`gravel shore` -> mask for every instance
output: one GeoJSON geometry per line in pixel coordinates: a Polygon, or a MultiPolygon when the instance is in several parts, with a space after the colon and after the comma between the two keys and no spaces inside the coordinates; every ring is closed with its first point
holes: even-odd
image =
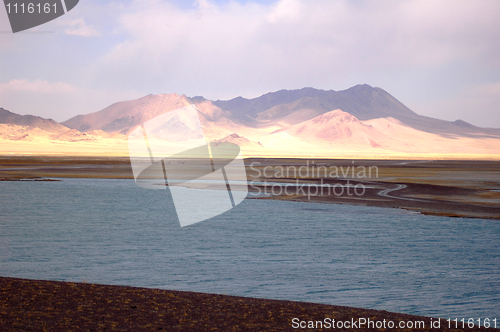
{"type": "MultiPolygon", "coordinates": [[[[376,328],[376,324],[387,327],[393,323],[396,328],[386,330],[411,331],[438,331],[449,330],[445,319],[440,320],[440,328],[437,328],[438,319],[381,311],[311,303],[250,298],[212,294],[166,290],[55,281],[47,281],[0,277],[0,331],[298,331],[361,330],[365,331],[384,330],[376,328]],[[398,329],[400,322],[410,325],[423,324],[424,328],[412,328],[398,329]],[[311,323],[319,327],[315,329],[307,328],[311,323]],[[354,328],[346,329],[345,325],[352,325],[354,321],[354,328]],[[327,327],[332,323],[336,325],[335,329],[327,327]],[[365,324],[359,327],[364,318],[365,324]],[[431,327],[432,320],[435,327],[431,327]]],[[[469,331],[482,330],[495,331],[495,329],[471,328],[456,329],[458,331],[469,331]]]]}

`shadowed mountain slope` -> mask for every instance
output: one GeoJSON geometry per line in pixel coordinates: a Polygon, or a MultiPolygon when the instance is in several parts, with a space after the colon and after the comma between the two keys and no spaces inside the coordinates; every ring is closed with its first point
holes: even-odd
{"type": "Polygon", "coordinates": [[[241,126],[253,128],[286,127],[300,123],[337,109],[350,114],[362,121],[384,118],[393,118],[410,127],[422,131],[441,135],[445,137],[463,136],[470,137],[499,137],[500,129],[476,127],[461,120],[452,122],[419,115],[382,89],[363,84],[340,91],[328,91],[311,88],[305,88],[298,90],[282,90],[265,94],[257,98],[249,99],[239,97],[226,101],[211,101],[199,96],[189,98],[183,95],[171,94],[151,95],[135,100],[118,102],[100,111],[74,117],[61,124],[83,132],[100,129],[110,133],[116,132],[127,134],[136,126],[158,115],[192,103],[196,104],[201,111],[204,123],[228,124],[232,126],[241,126]]]}
{"type": "Polygon", "coordinates": [[[36,116],[30,115],[22,115],[16,114],[2,108],[0,108],[0,124],[11,124],[19,126],[38,128],[52,133],[60,133],[70,130],[68,128],[55,121],[51,119],[47,119],[36,116]]]}
{"type": "Polygon", "coordinates": [[[257,98],[249,99],[239,97],[226,101],[217,100],[212,103],[229,112],[234,120],[249,126],[259,127],[278,121],[293,125],[313,118],[319,115],[338,109],[351,114],[361,121],[391,117],[400,121],[406,125],[418,130],[449,136],[457,135],[475,137],[496,136],[500,135],[500,129],[476,127],[461,120],[452,122],[419,115],[411,110],[383,89],[365,85],[357,85],[346,90],[338,91],[331,90],[327,91],[310,88],[305,88],[298,90],[282,90],[265,94],[257,98]]]}
{"type": "Polygon", "coordinates": [[[500,136],[500,129],[476,127],[461,120],[451,122],[418,115],[384,90],[364,84],[355,86],[343,91],[329,91],[307,88],[296,90],[282,90],[265,94],[257,98],[249,99],[239,97],[226,101],[211,101],[199,96],[189,98],[183,95],[171,94],[151,95],[135,100],[118,102],[100,111],[84,115],[80,115],[63,122],[65,126],[83,132],[102,130],[109,133],[127,134],[138,125],[159,115],[193,103],[197,105],[200,112],[200,120],[207,138],[215,140],[238,140],[238,143],[255,147],[260,146],[271,149],[280,149],[287,144],[318,143],[343,141],[346,145],[352,144],[374,148],[405,150],[418,145],[428,150],[437,144],[442,147],[459,149],[457,138],[481,139],[471,145],[478,146],[486,146],[484,139],[497,140],[500,136]],[[439,138],[447,139],[447,143],[439,142],[439,138]]]}

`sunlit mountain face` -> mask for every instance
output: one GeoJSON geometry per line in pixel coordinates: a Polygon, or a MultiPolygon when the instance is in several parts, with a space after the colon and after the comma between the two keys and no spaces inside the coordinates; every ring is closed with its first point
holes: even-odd
{"type": "MultiPolygon", "coordinates": [[[[254,99],[247,99],[240,97],[225,101],[211,101],[199,96],[195,97],[173,94],[150,95],[134,100],[117,102],[100,111],[74,117],[60,124],[55,121],[32,116],[21,116],[0,108],[0,136],[14,154],[16,144],[25,151],[31,149],[42,152],[49,148],[61,148],[61,153],[71,153],[70,143],[79,151],[78,146],[87,145],[82,149],[89,152],[113,150],[113,154],[127,155],[125,138],[134,128],[158,116],[191,104],[196,104],[205,136],[212,141],[237,143],[247,156],[315,156],[320,157],[359,156],[428,155],[499,155],[500,129],[476,127],[461,120],[451,122],[418,115],[383,89],[364,84],[341,91],[328,91],[309,88],[271,92],[254,99]]],[[[165,129],[172,135],[182,135],[184,129],[190,126],[189,119],[174,117],[165,129]]]]}

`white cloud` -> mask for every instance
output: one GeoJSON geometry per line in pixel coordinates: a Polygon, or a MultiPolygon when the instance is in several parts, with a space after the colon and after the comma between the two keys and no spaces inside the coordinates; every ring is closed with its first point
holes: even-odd
{"type": "Polygon", "coordinates": [[[325,87],[344,86],[355,77],[369,77],[410,70],[431,70],[462,61],[500,65],[500,46],[492,40],[500,40],[500,22],[496,14],[500,12],[500,1],[483,1],[479,2],[414,0],[374,2],[282,0],[272,5],[230,2],[224,5],[217,5],[207,0],[199,0],[195,9],[181,9],[166,2],[136,2],[121,18],[120,22],[128,38],[113,48],[94,69],[100,73],[99,79],[142,84],[148,88],[190,93],[227,97],[245,92],[259,94],[273,89],[308,86],[325,87]]]}
{"type": "Polygon", "coordinates": [[[74,35],[84,37],[89,37],[96,36],[100,35],[93,27],[92,25],[87,25],[82,17],[74,19],[61,19],[57,22],[58,26],[67,27],[64,31],[64,33],[70,35],[74,35]]]}
{"type": "Polygon", "coordinates": [[[203,14],[209,13],[213,13],[217,12],[217,6],[207,0],[197,0],[195,3],[195,4],[198,8],[199,13],[205,13],[203,14]]]}
{"type": "Polygon", "coordinates": [[[272,23],[276,23],[282,20],[293,20],[299,17],[301,12],[301,3],[297,0],[282,0],[277,3],[271,11],[268,16],[268,20],[272,23]]]}
{"type": "MultiPolygon", "coordinates": [[[[383,88],[415,110],[432,110],[435,117],[455,116],[436,106],[439,100],[459,100],[471,85],[482,86],[500,77],[500,0],[471,1],[467,0],[405,0],[365,1],[283,0],[265,4],[243,0],[193,0],[189,5],[179,0],[145,0],[113,1],[90,0],[79,5],[68,14],[44,25],[44,29],[61,31],[57,34],[0,36],[0,69],[3,81],[19,78],[42,79],[51,82],[63,81],[82,88],[79,93],[66,93],[82,104],[81,112],[97,111],[104,100],[112,102],[153,93],[178,93],[225,99],[237,96],[253,97],[271,91],[309,86],[324,89],[344,89],[359,83],[366,83],[383,88]],[[94,36],[99,34],[100,38],[80,38],[65,35],[94,36]],[[100,91],[110,91],[115,100],[104,96],[100,91]],[[87,92],[86,98],[100,101],[92,104],[80,95],[87,92]],[[433,102],[433,108],[418,108],[433,102]],[[127,98],[125,91],[133,91],[127,98]]],[[[484,115],[496,110],[494,93],[482,97],[484,115]]],[[[465,103],[459,103],[455,106],[467,113],[465,103]]],[[[64,110],[69,102],[67,98],[58,108],[64,110]]],[[[54,100],[50,107],[57,108],[54,100]]]]}
{"type": "Polygon", "coordinates": [[[78,89],[70,84],[62,82],[52,83],[40,79],[32,81],[24,79],[15,79],[9,81],[5,83],[0,83],[0,94],[16,93],[23,92],[46,94],[73,93],[78,89]]]}

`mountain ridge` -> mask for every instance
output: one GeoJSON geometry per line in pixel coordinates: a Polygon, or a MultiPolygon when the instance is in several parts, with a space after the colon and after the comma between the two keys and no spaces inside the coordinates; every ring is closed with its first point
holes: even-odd
{"type": "MultiPolygon", "coordinates": [[[[363,84],[340,91],[307,88],[270,92],[253,99],[238,97],[225,101],[211,101],[201,96],[189,97],[177,94],[147,95],[141,98],[114,103],[99,111],[73,117],[59,124],[53,120],[30,116],[22,116],[0,109],[0,121],[30,125],[35,124],[42,128],[38,131],[16,125],[0,125],[2,142],[32,142],[35,147],[38,140],[54,144],[78,144],[85,142],[99,149],[112,145],[126,155],[126,135],[143,123],[158,116],[194,103],[199,111],[199,117],[206,139],[213,142],[232,142],[239,145],[247,156],[304,156],[311,155],[327,157],[343,155],[391,155],[395,153],[440,154],[483,154],[500,155],[500,129],[478,127],[462,120],[448,121],[422,116],[414,112],[383,89],[363,84]],[[48,135],[45,129],[62,133],[61,135],[48,135]]],[[[173,132],[187,124],[180,117],[168,129],[173,132]]]]}
{"type": "Polygon", "coordinates": [[[100,111],[91,113],[84,115],[78,115],[61,123],[72,129],[76,129],[83,132],[100,129],[109,133],[118,132],[122,134],[127,134],[136,126],[154,117],[171,110],[188,105],[184,95],[170,94],[153,95],[151,94],[138,99],[114,103],[100,111]]]}
{"type": "Polygon", "coordinates": [[[465,120],[448,121],[420,115],[410,109],[390,94],[381,88],[371,86],[367,84],[360,84],[347,89],[338,91],[332,90],[321,90],[308,87],[295,90],[283,90],[267,93],[257,98],[249,99],[238,97],[225,101],[219,100],[212,102],[222,109],[229,110],[236,119],[248,125],[256,126],[256,119],[261,113],[279,105],[292,104],[301,98],[310,97],[318,106],[313,109],[314,116],[302,120],[306,121],[316,116],[337,109],[351,114],[362,121],[370,120],[378,118],[392,117],[418,130],[449,136],[461,131],[461,135],[473,137],[484,135],[498,135],[500,131],[496,128],[483,128],[472,125],[464,126],[465,120]],[[465,133],[463,129],[469,130],[465,133]]]}
{"type": "MultiPolygon", "coordinates": [[[[65,126],[82,131],[87,131],[100,129],[109,132],[119,132],[126,135],[136,125],[164,112],[193,103],[198,106],[210,104],[211,112],[237,125],[259,129],[264,127],[292,125],[309,120],[319,115],[338,109],[353,115],[361,121],[365,121],[374,119],[392,117],[415,129],[448,137],[456,135],[471,137],[496,136],[500,134],[500,130],[496,128],[482,128],[469,124],[462,120],[448,121],[420,115],[414,112],[390,94],[381,88],[371,86],[367,84],[360,84],[347,89],[338,91],[316,89],[309,87],[293,90],[281,90],[267,93],[255,98],[247,99],[240,96],[229,100],[221,100],[211,101],[201,96],[189,97],[184,95],[172,94],[148,95],[138,99],[115,103],[100,111],[84,115],[79,115],[60,123],[65,126]],[[166,104],[158,100],[167,99],[166,104]],[[144,109],[150,112],[144,115],[144,109]]],[[[216,121],[209,116],[205,116],[205,121],[216,121]]]]}
{"type": "Polygon", "coordinates": [[[69,128],[62,125],[54,120],[31,115],[22,115],[11,112],[3,108],[0,108],[0,124],[11,124],[21,126],[32,127],[37,128],[53,133],[61,133],[69,130],[69,128]]]}

